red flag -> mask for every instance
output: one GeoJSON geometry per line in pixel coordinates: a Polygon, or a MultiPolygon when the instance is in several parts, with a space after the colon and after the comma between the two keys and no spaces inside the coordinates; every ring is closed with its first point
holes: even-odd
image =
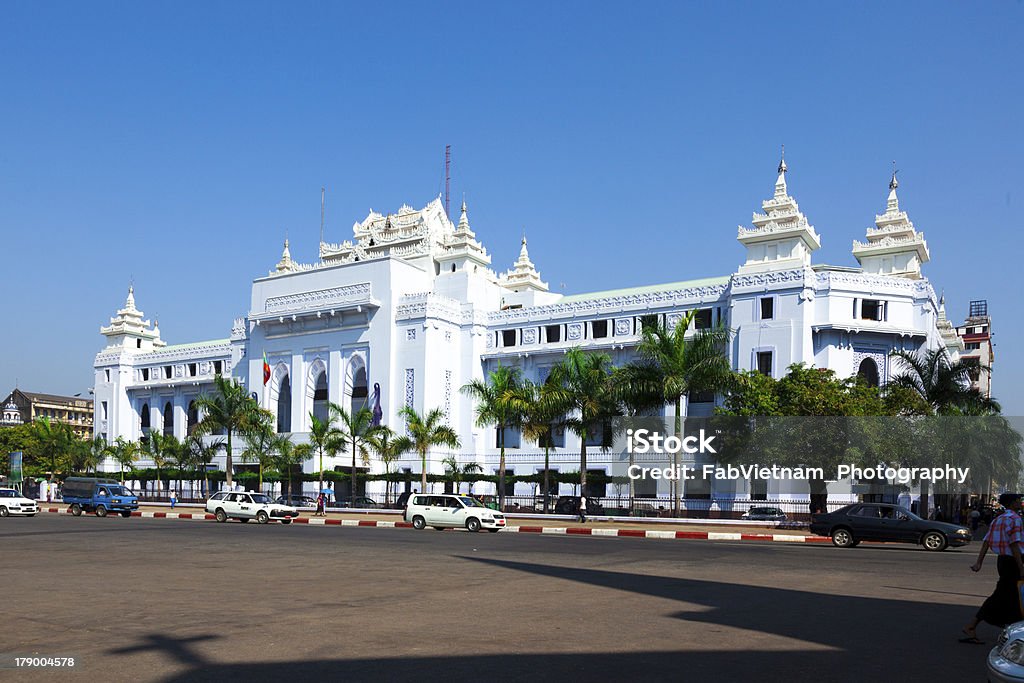
{"type": "Polygon", "coordinates": [[[271,368],[269,364],[267,358],[265,350],[263,353],[263,382],[264,386],[267,384],[271,376],[271,368]]]}

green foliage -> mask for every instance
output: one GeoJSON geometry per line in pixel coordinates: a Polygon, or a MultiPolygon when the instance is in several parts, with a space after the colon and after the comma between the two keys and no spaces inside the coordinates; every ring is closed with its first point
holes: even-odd
{"type": "Polygon", "coordinates": [[[432,446],[446,446],[450,448],[457,448],[461,445],[457,433],[449,426],[443,423],[444,415],[440,409],[436,408],[430,411],[425,415],[421,415],[411,408],[407,406],[402,408],[399,414],[406,419],[409,437],[414,449],[421,457],[421,491],[426,491],[427,478],[426,465],[426,453],[432,446]]]}

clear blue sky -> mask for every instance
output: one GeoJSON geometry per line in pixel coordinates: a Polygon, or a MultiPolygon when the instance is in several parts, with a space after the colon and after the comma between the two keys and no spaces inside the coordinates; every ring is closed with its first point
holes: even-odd
{"type": "Polygon", "coordinates": [[[925,271],[958,323],[971,299],[988,299],[996,334],[995,392],[1009,414],[1024,415],[1021,286],[1022,145],[1024,4],[1016,3],[507,3],[174,2],[50,3],[6,1],[0,8],[0,222],[4,290],[0,394],[13,388],[73,394],[91,387],[93,357],[105,342],[97,331],[122,304],[132,277],[138,303],[170,344],[229,336],[232,319],[247,313],[250,281],[276,264],[287,231],[295,259],[311,262],[317,255],[321,185],[327,185],[327,238],[339,242],[368,211],[425,205],[443,189],[443,148],[453,145],[453,205],[466,195],[473,227],[502,271],[513,263],[523,229],[543,278],[567,293],[727,274],[744,258],[735,232],[772,192],[780,145],[785,143],[790,190],[823,239],[815,262],[856,266],[849,249],[884,208],[892,159],[901,169],[900,201],[932,249],[925,271]]]}

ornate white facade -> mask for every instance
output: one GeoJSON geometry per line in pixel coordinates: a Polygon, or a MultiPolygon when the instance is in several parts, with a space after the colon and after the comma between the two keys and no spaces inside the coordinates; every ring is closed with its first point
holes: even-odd
{"type": "MultiPolygon", "coordinates": [[[[540,380],[571,346],[607,352],[617,365],[633,358],[641,315],[660,315],[671,325],[688,310],[699,309],[694,325],[727,324],[734,332],[727,351],[736,370],[759,369],[779,378],[793,362],[833,369],[840,376],[862,375],[882,383],[892,374],[888,354],[895,349],[933,348],[952,343],[933,288],[919,268],[930,258],[924,240],[899,207],[894,174],[885,212],[852,251],[862,267],[838,267],[811,263],[822,240],[788,192],[785,162],[781,163],[774,194],[753,217],[753,228],[740,227],[737,238],[747,255],[733,275],[566,296],[550,292],[530,258],[524,237],[518,261],[504,275],[496,275],[487,252],[470,227],[465,203],[457,224],[449,220],[439,199],[418,210],[405,206],[389,216],[374,212],[353,226],[353,240],[320,245],[320,263],[300,265],[291,259],[287,241],[280,261],[268,275],[254,279],[248,313],[235,321],[229,339],[167,346],[135,307],[133,292],[110,326],[100,329],[110,342],[95,358],[96,433],[111,441],[118,436],[137,440],[146,429],[162,429],[183,438],[198,416],[191,404],[220,371],[238,378],[278,420],[278,428],[304,440],[312,412],[325,412],[327,400],[347,407],[364,405],[379,384],[383,422],[402,431],[398,410],[407,405],[419,411],[441,408],[461,437],[460,460],[480,462],[487,474],[497,470],[494,430],[475,427],[472,404],[458,389],[501,363],[521,366],[525,377],[540,380]],[[272,368],[269,382],[263,383],[263,354],[272,368]]],[[[536,473],[544,463],[541,449],[527,442],[508,450],[508,465],[518,474],[536,473]]],[[[567,433],[552,454],[552,467],[565,471],[578,469],[579,442],[567,433]]],[[[610,472],[616,456],[591,449],[589,466],[610,472]]],[[[715,404],[694,396],[688,414],[709,415],[715,404]]],[[[441,472],[445,451],[429,456],[430,471],[441,472]]],[[[419,458],[411,454],[400,466],[419,473],[419,458]]],[[[342,455],[324,466],[346,466],[349,461],[342,455]]],[[[521,484],[519,493],[534,492],[521,484]]]]}

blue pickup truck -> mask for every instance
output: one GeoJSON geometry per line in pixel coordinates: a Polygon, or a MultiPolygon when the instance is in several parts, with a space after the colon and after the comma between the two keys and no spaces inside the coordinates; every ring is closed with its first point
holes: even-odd
{"type": "Polygon", "coordinates": [[[63,483],[63,501],[68,504],[70,513],[75,516],[79,516],[84,512],[93,512],[100,517],[105,517],[109,512],[119,513],[124,517],[129,517],[132,511],[139,509],[138,499],[132,491],[121,483],[108,479],[84,477],[70,477],[63,483]]]}

